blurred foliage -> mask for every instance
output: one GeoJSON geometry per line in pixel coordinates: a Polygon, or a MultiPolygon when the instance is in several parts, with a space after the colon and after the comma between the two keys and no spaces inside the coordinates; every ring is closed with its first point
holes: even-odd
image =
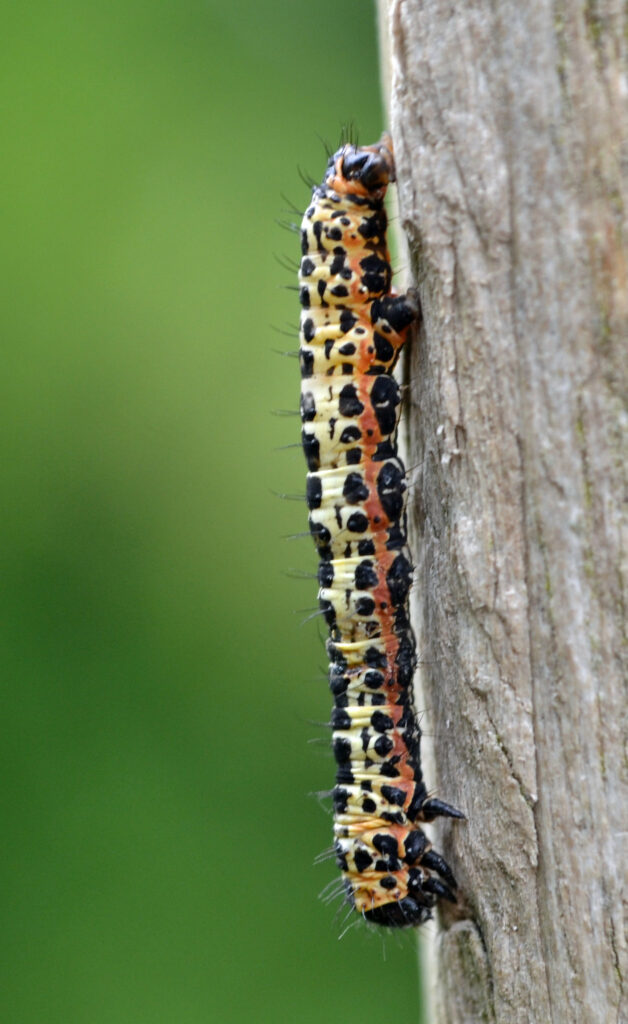
{"type": "Polygon", "coordinates": [[[4,10],[2,48],[4,116],[2,401],[2,612],[6,898],[3,904],[1,1018],[11,1024],[202,1024],[207,1021],[363,1021],[393,996],[395,1017],[417,1019],[413,936],[383,939],[359,926],[338,942],[346,912],[316,899],[337,871],[331,862],[315,867],[313,858],[330,843],[330,812],[310,795],[331,786],[334,768],[323,723],[330,715],[320,625],[300,625],[316,603],[316,583],[285,578],[287,568],[315,569],[312,543],[284,538],[307,528],[304,504],[279,500],[274,492],[303,493],[304,463],[300,450],[276,450],[299,439],[298,420],[270,414],[297,405],[298,365],[275,354],[298,343],[270,330],[298,318],[293,278],[272,257],[298,258],[296,237],[279,229],[274,218],[292,219],[281,192],[302,209],[309,198],[296,166],[319,178],[326,160],[318,134],[336,144],[342,124],[353,120],[365,142],[377,138],[382,127],[374,12],[368,0],[267,5],[247,0],[111,0],[106,5],[36,1],[4,10]]]}

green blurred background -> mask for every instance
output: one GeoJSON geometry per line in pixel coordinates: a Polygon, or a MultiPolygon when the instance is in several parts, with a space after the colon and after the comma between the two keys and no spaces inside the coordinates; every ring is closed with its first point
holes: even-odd
{"type": "Polygon", "coordinates": [[[272,491],[303,492],[305,467],[300,449],[276,450],[298,439],[298,421],[270,414],[297,406],[298,364],[275,353],[297,345],[271,330],[298,320],[293,279],[272,256],[297,257],[297,238],[276,226],[287,197],[302,208],[309,198],[296,167],[320,177],[326,160],[318,133],[336,143],[342,123],[353,120],[368,143],[382,128],[374,10],[369,0],[261,4],[248,0],[111,0],[106,5],[37,1],[4,9],[2,40],[4,151],[2,270],[2,601],[5,877],[0,1019],[8,1024],[203,1024],[210,1020],[364,1022],[374,1013],[416,1020],[417,985],[413,936],[386,940],[358,926],[338,941],[344,915],[316,898],[337,872],[331,862],[315,867],[313,858],[330,844],[330,812],[311,795],[332,785],[334,768],[322,723],[329,713],[320,625],[301,622],[316,604],[314,581],[286,579],[286,569],[316,567],[310,539],[284,540],[307,526],[304,505],[278,499],[272,491]]]}

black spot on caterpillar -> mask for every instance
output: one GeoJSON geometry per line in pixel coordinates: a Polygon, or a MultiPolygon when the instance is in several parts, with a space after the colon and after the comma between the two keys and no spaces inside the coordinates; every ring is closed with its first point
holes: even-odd
{"type": "Polygon", "coordinates": [[[298,283],[301,302],[300,342],[302,442],[308,469],[306,490],[310,530],[319,554],[319,603],[329,628],[330,687],[334,700],[332,723],[337,775],[333,792],[335,851],[348,902],[368,921],[385,926],[406,927],[426,922],[438,896],[455,902],[456,879],[442,857],[433,850],[420,824],[439,816],[464,817],[457,809],[427,795],[420,764],[420,732],[411,687],[416,664],[416,645],[408,614],[408,598],[413,568],[407,542],[405,503],[406,472],[397,452],[396,436],[400,410],[400,390],[392,372],[411,325],[419,314],[415,297],[392,294],[384,198],[388,184],[395,179],[391,140],[385,135],[377,145],[362,147],[347,143],[330,157],[322,184],[315,186],[301,225],[301,264],[298,283]]]}

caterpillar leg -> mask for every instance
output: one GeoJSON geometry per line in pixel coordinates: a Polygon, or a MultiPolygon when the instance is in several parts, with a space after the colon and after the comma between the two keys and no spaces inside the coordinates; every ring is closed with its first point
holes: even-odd
{"type": "Polygon", "coordinates": [[[406,330],[411,324],[419,319],[421,314],[418,293],[412,288],[406,295],[387,295],[373,302],[371,308],[371,319],[375,329],[381,329],[382,324],[388,324],[396,333],[400,334],[406,330]]]}
{"type": "Polygon", "coordinates": [[[432,798],[427,800],[422,804],[421,813],[422,820],[428,822],[432,821],[437,817],[450,817],[455,819],[466,820],[465,816],[462,812],[450,805],[436,798],[432,798]]]}

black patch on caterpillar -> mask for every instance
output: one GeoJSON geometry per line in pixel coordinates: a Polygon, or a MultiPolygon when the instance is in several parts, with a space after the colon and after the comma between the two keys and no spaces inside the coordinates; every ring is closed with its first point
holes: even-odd
{"type": "Polygon", "coordinates": [[[351,757],[351,745],[349,740],[344,737],[336,737],[333,742],[333,753],[338,765],[342,765],[350,763],[351,757]]]}
{"type": "Polygon", "coordinates": [[[362,278],[366,288],[371,293],[381,293],[385,291],[390,287],[391,273],[389,263],[375,254],[371,254],[359,262],[363,272],[362,278]]]}
{"type": "Polygon", "coordinates": [[[321,545],[325,546],[328,545],[331,538],[331,534],[328,528],[322,523],[314,519],[310,515],[309,524],[310,532],[317,546],[321,545]]]}
{"type": "Polygon", "coordinates": [[[338,275],[343,270],[345,259],[345,254],[336,254],[333,259],[330,266],[329,270],[331,275],[338,275]]]}
{"type": "Polygon", "coordinates": [[[373,859],[367,851],[362,849],[357,849],[354,859],[356,868],[359,872],[363,872],[369,869],[373,863],[373,859]]]}
{"type": "Polygon", "coordinates": [[[369,217],[363,219],[358,227],[358,231],[364,239],[371,239],[375,237],[380,237],[384,235],[387,227],[387,218],[384,210],[379,210],[369,217]]]}
{"type": "Polygon", "coordinates": [[[386,732],[392,730],[394,726],[392,718],[377,710],[371,717],[371,725],[376,732],[386,732]]]}
{"type": "MultiPolygon", "coordinates": [[[[406,794],[404,790],[399,788],[386,785],[382,785],[381,790],[382,794],[390,804],[391,804],[403,807],[406,799],[406,794]]],[[[396,845],[396,839],[395,841],[395,847],[396,845]]]]}
{"type": "Polygon", "coordinates": [[[389,461],[382,465],[377,478],[377,490],[379,499],[388,519],[392,522],[400,518],[404,509],[405,477],[398,462],[389,461]]]}
{"type": "Polygon", "coordinates": [[[364,664],[371,668],[386,668],[387,666],[386,655],[378,648],[374,647],[370,647],[365,651],[364,658],[364,664]]]}
{"type": "Polygon", "coordinates": [[[425,798],[424,794],[421,789],[418,789],[413,798],[408,808],[407,813],[408,817],[411,821],[415,821],[420,814],[425,798]]]}
{"type": "Polygon", "coordinates": [[[410,832],[404,841],[404,860],[409,864],[414,864],[420,860],[427,846],[427,838],[422,830],[418,829],[410,832]]]}
{"type": "Polygon", "coordinates": [[[348,309],[343,309],[339,318],[339,326],[342,333],[345,334],[349,332],[358,321],[358,317],[348,309]]]}
{"type": "Polygon", "coordinates": [[[331,631],[333,629],[336,623],[336,615],[334,605],[328,600],[319,597],[319,606],[325,620],[331,631]]]}
{"type": "Polygon", "coordinates": [[[366,500],[369,495],[369,490],[359,473],[354,472],[348,474],[343,485],[343,496],[348,504],[353,505],[366,500]]]}
{"type": "MultiPolygon", "coordinates": [[[[343,814],[346,812],[349,795],[348,791],[342,787],[336,786],[333,791],[332,797],[334,810],[335,814],[343,814]]],[[[334,754],[335,752],[335,744],[334,746],[334,754]]]]}
{"type": "Polygon", "coordinates": [[[334,576],[334,572],[333,565],[328,562],[322,562],[319,566],[318,573],[317,573],[319,585],[322,588],[329,588],[333,582],[334,576]]]}
{"type": "Polygon", "coordinates": [[[332,728],[337,731],[345,731],[351,729],[351,718],[345,709],[337,708],[337,707],[332,711],[331,722],[332,728]]]}
{"type": "Polygon", "coordinates": [[[300,361],[301,375],[303,379],[307,379],[311,377],[313,373],[314,359],[314,353],[306,349],[302,349],[300,353],[300,361]]]}
{"type": "Polygon", "coordinates": [[[404,825],[404,814],[401,812],[391,812],[383,811],[381,814],[382,819],[389,822],[393,825],[404,825]]]}
{"type": "Polygon", "coordinates": [[[321,506],[322,492],[322,485],[319,477],[312,475],[308,475],[306,486],[306,501],[308,509],[311,510],[317,509],[321,506]]]}
{"type": "Polygon", "coordinates": [[[359,427],[351,425],[344,428],[340,436],[340,442],[344,444],[350,444],[360,440],[362,435],[359,427]]]}
{"type": "Polygon", "coordinates": [[[387,735],[380,735],[376,740],[374,744],[374,748],[377,754],[381,757],[386,757],[386,755],[390,753],[394,745],[393,740],[387,735]]]}
{"type": "MultiPolygon", "coordinates": [[[[386,832],[377,832],[372,840],[374,848],[389,861],[397,861],[399,852],[397,839],[392,835],[386,832]]],[[[388,796],[384,793],[384,789],[391,789],[391,787],[382,787],[382,793],[388,800],[388,796]]],[[[403,799],[400,804],[402,806],[403,799]]]]}
{"type": "Polygon", "coordinates": [[[416,300],[410,302],[406,296],[385,296],[374,301],[371,307],[371,321],[374,325],[380,321],[384,321],[397,333],[403,332],[417,317],[418,311],[416,300]]]}
{"type": "Polygon", "coordinates": [[[329,682],[330,689],[333,695],[339,697],[345,693],[349,684],[349,680],[338,666],[333,666],[333,669],[330,671],[329,682]]]}
{"type": "Polygon", "coordinates": [[[346,521],[346,528],[351,530],[351,534],[365,534],[365,533],[369,527],[369,517],[363,512],[352,512],[346,521]]]}
{"type": "Polygon", "coordinates": [[[316,409],[314,397],[311,392],[302,392],[301,397],[300,411],[302,422],[309,422],[314,420],[316,413],[316,409]]]}
{"type": "Polygon", "coordinates": [[[335,847],[336,859],[336,863],[339,868],[343,871],[348,871],[348,865],[346,857],[337,843],[335,847]]]}
{"type": "Polygon", "coordinates": [[[341,391],[338,400],[338,409],[340,415],[347,418],[351,418],[360,415],[364,410],[364,406],[358,397],[355,385],[351,384],[346,384],[341,391]]]}
{"type": "Polygon", "coordinates": [[[319,554],[319,606],[331,633],[326,648],[330,663],[329,684],[334,704],[331,717],[337,781],[332,792],[336,835],[334,848],[349,903],[369,922],[388,927],[411,927],[428,919],[437,898],[452,899],[456,880],[441,856],[431,850],[420,824],[438,815],[460,817],[460,812],[427,794],[420,765],[420,729],[414,707],[412,685],[416,661],[416,645],[409,618],[408,599],[414,573],[407,547],[405,502],[407,485],[405,469],[398,456],[396,439],[401,389],[391,374],[411,323],[419,315],[417,297],[390,295],[391,270],[386,241],[387,220],[383,202],[386,186],[396,175],[387,136],[378,145],[360,148],[348,143],[330,157],[322,184],[315,187],[302,226],[300,292],[304,312],[301,317],[302,441],[309,472],[306,490],[310,529],[319,554]],[[309,347],[318,335],[316,355],[309,347]]]}
{"type": "Polygon", "coordinates": [[[313,231],[315,238],[317,242],[317,250],[323,253],[325,252],[325,248],[321,240],[322,239],[323,227],[322,223],[319,221],[315,221],[313,225],[313,231]]]}
{"type": "Polygon", "coordinates": [[[372,562],[368,561],[363,561],[356,566],[355,575],[355,585],[358,590],[366,590],[374,588],[377,584],[378,580],[378,576],[376,571],[372,562]]]}
{"type": "Polygon", "coordinates": [[[372,615],[375,609],[375,601],[370,597],[361,597],[356,602],[356,611],[359,615],[366,616],[372,615]]]}
{"type": "Polygon", "coordinates": [[[389,363],[393,358],[394,354],[394,350],[393,346],[384,335],[377,331],[374,331],[373,338],[376,358],[384,363],[389,363]]]}
{"type": "Polygon", "coordinates": [[[319,442],[315,435],[304,431],[302,433],[302,443],[307,463],[308,469],[311,471],[318,469],[320,458],[320,447],[319,442]]]}
{"type": "Polygon", "coordinates": [[[400,397],[399,386],[393,377],[386,375],[379,375],[371,388],[371,399],[376,417],[382,434],[393,434],[397,424],[397,408],[400,403],[400,397]]]}
{"type": "Polygon", "coordinates": [[[396,458],[397,453],[394,445],[388,438],[378,444],[375,452],[373,456],[373,462],[382,461],[387,461],[396,458]]]}
{"type": "Polygon", "coordinates": [[[413,567],[405,555],[401,553],[395,558],[386,575],[386,578],[393,607],[403,606],[405,604],[412,581],[413,567]]]}

